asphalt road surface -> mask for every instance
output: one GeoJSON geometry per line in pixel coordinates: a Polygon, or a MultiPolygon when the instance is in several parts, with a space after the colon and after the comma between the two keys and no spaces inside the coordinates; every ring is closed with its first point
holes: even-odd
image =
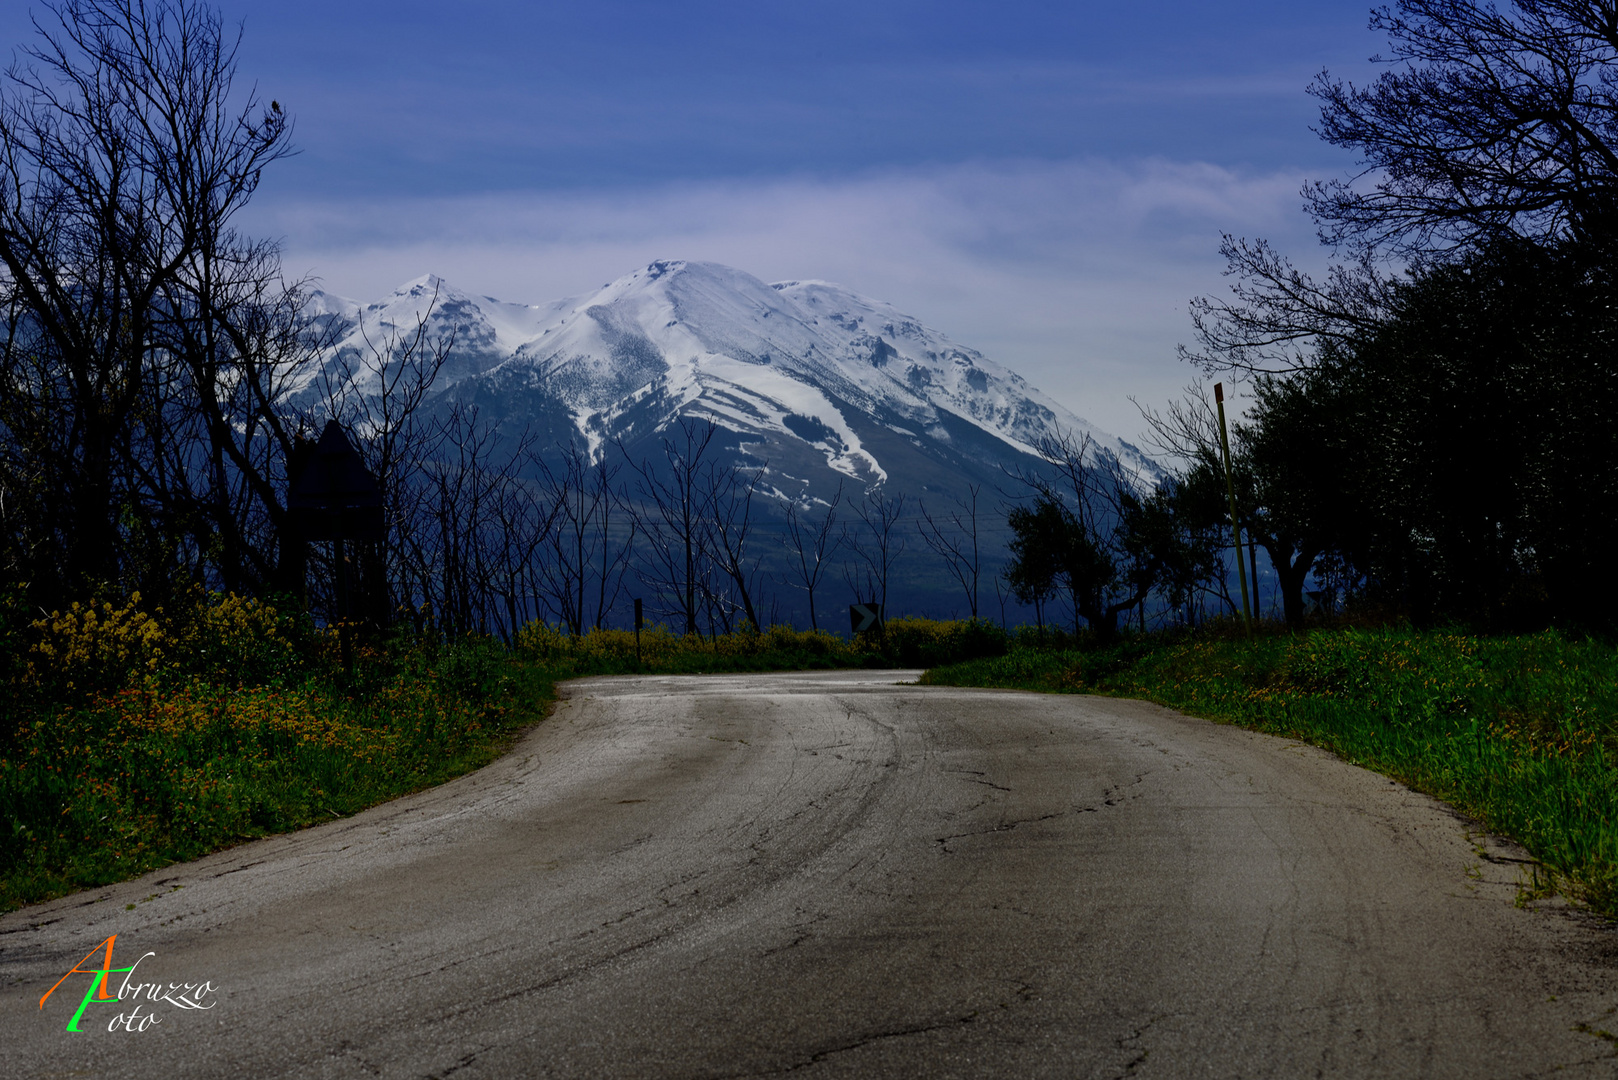
{"type": "Polygon", "coordinates": [[[1618,1077],[1618,938],[1604,924],[1554,903],[1517,906],[1525,857],[1421,795],[1307,747],[1123,700],[909,687],[913,671],[586,680],[504,760],[459,781],[346,819],[0,918],[0,1074],[7,1076],[908,1077],[1618,1077]],[[94,1000],[95,976],[72,974],[40,1008],[40,996],[73,967],[111,967],[110,1001],[94,1000]]]}

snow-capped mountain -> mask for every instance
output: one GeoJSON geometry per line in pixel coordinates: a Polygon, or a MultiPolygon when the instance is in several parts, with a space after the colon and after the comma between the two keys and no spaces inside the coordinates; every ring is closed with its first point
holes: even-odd
{"type": "Polygon", "coordinates": [[[364,358],[419,333],[430,341],[454,341],[433,392],[477,404],[484,416],[538,428],[546,442],[582,439],[595,451],[609,441],[647,448],[678,417],[708,418],[730,434],[733,451],[768,467],[782,494],[810,495],[839,479],[912,493],[959,490],[961,483],[1005,480],[1005,470],[1030,464],[1039,439],[1062,432],[1089,438],[1145,482],[1161,476],[1158,466],[1133,446],[1098,430],[1002,366],[891,307],[823,281],[764,282],[741,271],[711,263],[659,260],[587,295],[531,306],[472,296],[430,275],[409,283],[381,302],[364,306],[319,293],[314,300],[322,317],[340,321],[333,357],[364,358]]]}

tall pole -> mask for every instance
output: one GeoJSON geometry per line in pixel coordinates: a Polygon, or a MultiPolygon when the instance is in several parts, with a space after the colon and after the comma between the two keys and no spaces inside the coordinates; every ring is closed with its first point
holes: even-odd
{"type": "Polygon", "coordinates": [[[1214,389],[1220,429],[1221,446],[1234,543],[1235,557],[1242,593],[1242,611],[1244,622],[1250,631],[1252,618],[1248,590],[1246,566],[1235,498],[1222,387],[1222,383],[1216,383],[1214,389]]]}

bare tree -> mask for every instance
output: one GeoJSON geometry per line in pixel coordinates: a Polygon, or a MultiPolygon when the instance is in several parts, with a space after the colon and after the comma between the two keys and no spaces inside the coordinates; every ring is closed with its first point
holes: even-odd
{"type": "Polygon", "coordinates": [[[1420,260],[1478,246],[1508,233],[1543,241],[1570,238],[1610,245],[1618,231],[1618,16],[1609,0],[1401,0],[1372,11],[1371,27],[1389,35],[1388,69],[1368,86],[1354,87],[1322,73],[1309,88],[1321,104],[1320,136],[1359,155],[1361,172],[1348,181],[1312,185],[1304,192],[1326,242],[1365,249],[1386,248],[1396,255],[1420,260]]]}
{"type": "Polygon", "coordinates": [[[280,513],[263,453],[284,461],[289,436],[275,429],[274,406],[260,399],[263,381],[243,377],[241,362],[270,340],[251,324],[280,277],[273,246],[242,241],[230,226],[270,164],[289,152],[290,122],[279,104],[234,92],[235,48],[216,12],[190,0],[64,0],[37,27],[40,37],[8,71],[0,106],[0,306],[7,334],[0,344],[0,423],[5,427],[0,490],[33,504],[26,533],[12,548],[34,556],[29,572],[40,590],[73,591],[110,578],[158,588],[177,571],[222,561],[227,575],[262,579],[265,570],[241,526],[243,519],[280,513]],[[241,407],[269,440],[242,448],[241,407]],[[189,452],[200,434],[202,448],[187,457],[170,453],[179,438],[189,452]]]}
{"type": "Polygon", "coordinates": [[[854,551],[857,561],[851,572],[845,567],[845,581],[859,601],[879,604],[886,611],[892,569],[906,548],[904,533],[899,527],[903,519],[906,499],[903,493],[888,498],[880,487],[867,488],[863,499],[852,505],[862,527],[856,537],[845,527],[843,542],[854,551]]]}
{"type": "Polygon", "coordinates": [[[1376,327],[1388,312],[1394,296],[1394,280],[1378,271],[1367,255],[1354,263],[1332,265],[1322,281],[1297,269],[1264,240],[1250,241],[1225,234],[1219,251],[1226,260],[1226,276],[1234,278],[1230,299],[1200,296],[1189,305],[1198,347],[1178,349],[1182,358],[1211,373],[1226,370],[1252,374],[1286,374],[1312,367],[1321,348],[1345,347],[1376,327]]]}
{"type": "Polygon", "coordinates": [[[362,319],[358,325],[360,345],[337,347],[330,339],[342,325],[327,328],[320,338],[319,374],[311,388],[320,395],[310,418],[327,417],[343,423],[383,492],[386,532],[380,553],[385,596],[376,601],[383,610],[427,605],[442,618],[443,609],[430,606],[444,599],[444,582],[435,576],[441,556],[430,555],[434,537],[455,536],[437,527],[438,509],[450,492],[442,468],[431,467],[444,452],[462,453],[454,444],[470,417],[456,411],[434,423],[427,407],[439,375],[453,347],[453,336],[432,336],[430,319],[437,302],[436,289],[410,327],[387,327],[373,340],[362,319]]]}
{"type": "Polygon", "coordinates": [[[489,602],[496,610],[495,624],[501,636],[510,644],[521,627],[542,616],[539,574],[544,548],[558,518],[558,504],[547,499],[542,489],[518,475],[515,467],[525,454],[512,454],[500,468],[492,486],[490,512],[484,525],[490,570],[489,602]]]}
{"type": "Polygon", "coordinates": [[[840,481],[832,499],[825,504],[825,511],[817,521],[804,516],[797,502],[789,499],[785,508],[786,530],[782,542],[788,553],[789,576],[786,583],[805,592],[810,614],[811,629],[818,630],[815,591],[843,538],[834,532],[837,520],[837,511],[842,499],[844,485],[840,481]]]}
{"type": "Polygon", "coordinates": [[[286,401],[322,340],[305,315],[306,289],[283,284],[276,276],[271,252],[262,251],[238,279],[221,281],[218,273],[204,273],[196,294],[210,317],[175,321],[168,336],[170,354],[184,363],[190,389],[173,412],[167,436],[148,459],[153,472],[142,480],[156,504],[170,519],[191,516],[207,524],[220,585],[229,590],[301,592],[303,559],[287,540],[288,522],[284,493],[301,425],[286,401]]]}
{"type": "Polygon", "coordinates": [[[703,614],[713,626],[712,538],[713,494],[705,466],[717,428],[708,421],[685,418],[676,420],[662,442],[662,468],[650,460],[636,464],[638,501],[632,505],[639,533],[643,538],[641,576],[644,583],[661,597],[664,613],[678,618],[685,634],[697,634],[703,614]]]}
{"type": "Polygon", "coordinates": [[[605,452],[592,464],[586,450],[574,441],[562,448],[558,468],[536,461],[557,511],[556,528],[546,546],[547,557],[540,570],[544,597],[551,611],[573,635],[604,626],[610,612],[621,593],[635,538],[635,521],[629,516],[617,533],[614,529],[615,512],[623,502],[615,481],[622,464],[610,463],[605,452]]]}
{"type": "Polygon", "coordinates": [[[434,422],[433,450],[416,465],[409,506],[413,514],[398,532],[400,554],[409,596],[430,607],[436,628],[451,634],[472,632],[495,633],[510,639],[521,625],[539,613],[532,606],[539,589],[534,569],[559,514],[544,490],[518,476],[518,466],[531,452],[527,432],[511,442],[494,425],[481,421],[474,407],[452,406],[434,422]]]}
{"type": "Polygon", "coordinates": [[[965,594],[971,618],[977,619],[979,611],[979,582],[981,567],[978,526],[978,498],[981,485],[969,485],[967,498],[952,500],[952,508],[936,520],[922,503],[919,507],[921,518],[918,527],[924,543],[942,560],[965,594]]]}
{"type": "Polygon", "coordinates": [[[632,514],[619,512],[624,506],[623,494],[615,481],[620,466],[609,465],[604,447],[602,454],[595,464],[592,489],[605,493],[598,515],[600,542],[596,579],[595,617],[592,625],[598,629],[605,628],[609,616],[623,593],[625,579],[632,564],[636,535],[636,522],[632,514]]]}
{"type": "Polygon", "coordinates": [[[725,581],[727,595],[718,598],[725,611],[739,609],[754,632],[763,630],[755,601],[761,558],[752,545],[752,512],[753,500],[764,471],[763,467],[747,471],[711,462],[706,467],[712,513],[712,551],[718,571],[725,581]]]}

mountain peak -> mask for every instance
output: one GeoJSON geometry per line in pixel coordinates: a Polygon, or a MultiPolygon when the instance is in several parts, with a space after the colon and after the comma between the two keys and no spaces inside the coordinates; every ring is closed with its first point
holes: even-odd
{"type": "Polygon", "coordinates": [[[440,375],[448,386],[470,379],[508,394],[543,395],[570,420],[552,438],[583,438],[594,448],[631,430],[648,437],[682,415],[707,418],[748,444],[776,447],[758,459],[819,461],[822,467],[864,483],[881,483],[889,471],[883,459],[901,446],[931,454],[1031,455],[1042,438],[1061,433],[1087,435],[1145,481],[1161,475],[1158,467],[1133,447],[1094,428],[1010,370],[894,308],[823,280],[799,279],[769,284],[739,269],[711,262],[659,258],[589,294],[535,306],[466,295],[432,273],[404,284],[388,299],[365,309],[366,332],[412,329],[425,317],[438,340],[452,340],[456,361],[440,375]]]}

